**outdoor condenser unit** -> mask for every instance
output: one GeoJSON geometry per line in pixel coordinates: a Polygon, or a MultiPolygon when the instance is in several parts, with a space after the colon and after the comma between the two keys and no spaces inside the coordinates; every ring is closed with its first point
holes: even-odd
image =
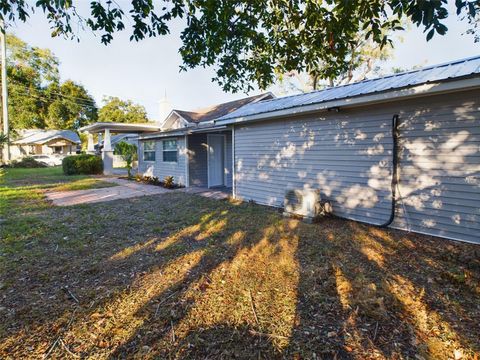
{"type": "Polygon", "coordinates": [[[316,217],[326,215],[332,213],[332,208],[329,202],[321,202],[320,190],[316,189],[290,189],[286,191],[284,201],[284,209],[285,215],[298,215],[303,217],[307,221],[311,221],[316,217]]]}

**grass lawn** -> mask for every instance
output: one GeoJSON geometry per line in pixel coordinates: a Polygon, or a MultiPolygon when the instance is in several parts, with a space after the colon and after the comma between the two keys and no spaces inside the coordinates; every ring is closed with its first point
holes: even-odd
{"type": "MultiPolygon", "coordinates": [[[[48,205],[41,194],[41,188],[53,184],[47,175],[32,179],[29,174],[7,174],[1,192],[21,191],[21,195],[9,196],[1,216],[0,358],[234,358],[363,359],[367,358],[474,359],[480,350],[480,247],[398,231],[386,230],[338,219],[327,219],[312,225],[282,217],[277,211],[256,205],[213,200],[177,192],[154,196],[61,208],[48,205]]],[[[80,178],[63,185],[72,187],[80,178]]]]}

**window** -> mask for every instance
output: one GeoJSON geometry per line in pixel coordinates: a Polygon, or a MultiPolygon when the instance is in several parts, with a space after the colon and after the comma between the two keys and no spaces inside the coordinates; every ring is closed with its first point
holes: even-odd
{"type": "Polygon", "coordinates": [[[163,143],[163,161],[166,162],[177,162],[177,141],[175,140],[164,140],[163,143]]]}
{"type": "Polygon", "coordinates": [[[146,161],[150,161],[154,162],[155,160],[155,142],[153,141],[147,141],[143,143],[143,160],[146,161]]]}

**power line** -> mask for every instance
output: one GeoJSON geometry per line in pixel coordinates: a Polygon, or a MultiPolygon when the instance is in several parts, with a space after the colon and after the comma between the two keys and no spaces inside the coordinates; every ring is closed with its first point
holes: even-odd
{"type": "MultiPolygon", "coordinates": [[[[48,90],[49,89],[39,88],[35,88],[35,90],[44,92],[48,92],[50,94],[55,94],[55,95],[69,99],[73,99],[78,100],[86,104],[92,104],[96,106],[96,102],[95,101],[77,97],[65,95],[64,94],[48,90]]],[[[27,89],[27,90],[31,90],[31,88],[23,84],[14,81],[13,80],[12,85],[23,87],[27,89]]]]}
{"type": "MultiPolygon", "coordinates": [[[[52,100],[43,95],[38,95],[25,92],[24,92],[21,94],[26,95],[35,98],[36,98],[46,103],[47,103],[52,100]]],[[[93,109],[97,109],[97,107],[92,105],[88,105],[84,103],[78,103],[72,100],[69,100],[73,102],[72,103],[85,107],[93,109]]]]}

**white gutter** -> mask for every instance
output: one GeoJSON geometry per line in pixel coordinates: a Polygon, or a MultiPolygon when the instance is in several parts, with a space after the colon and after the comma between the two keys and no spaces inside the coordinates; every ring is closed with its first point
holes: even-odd
{"type": "Polygon", "coordinates": [[[329,109],[339,107],[349,107],[389,102],[401,100],[416,97],[428,96],[447,93],[470,90],[480,87],[480,77],[445,82],[429,83],[397,90],[367,95],[361,95],[354,97],[335,100],[314,104],[288,108],[234,118],[222,120],[217,120],[216,123],[220,125],[225,125],[265,120],[273,118],[277,118],[328,110],[329,109]]]}
{"type": "Polygon", "coordinates": [[[175,132],[171,131],[173,132],[156,133],[158,134],[144,135],[139,137],[139,140],[146,140],[150,139],[161,138],[176,137],[188,135],[188,132],[186,131],[177,131],[175,132]]]}

